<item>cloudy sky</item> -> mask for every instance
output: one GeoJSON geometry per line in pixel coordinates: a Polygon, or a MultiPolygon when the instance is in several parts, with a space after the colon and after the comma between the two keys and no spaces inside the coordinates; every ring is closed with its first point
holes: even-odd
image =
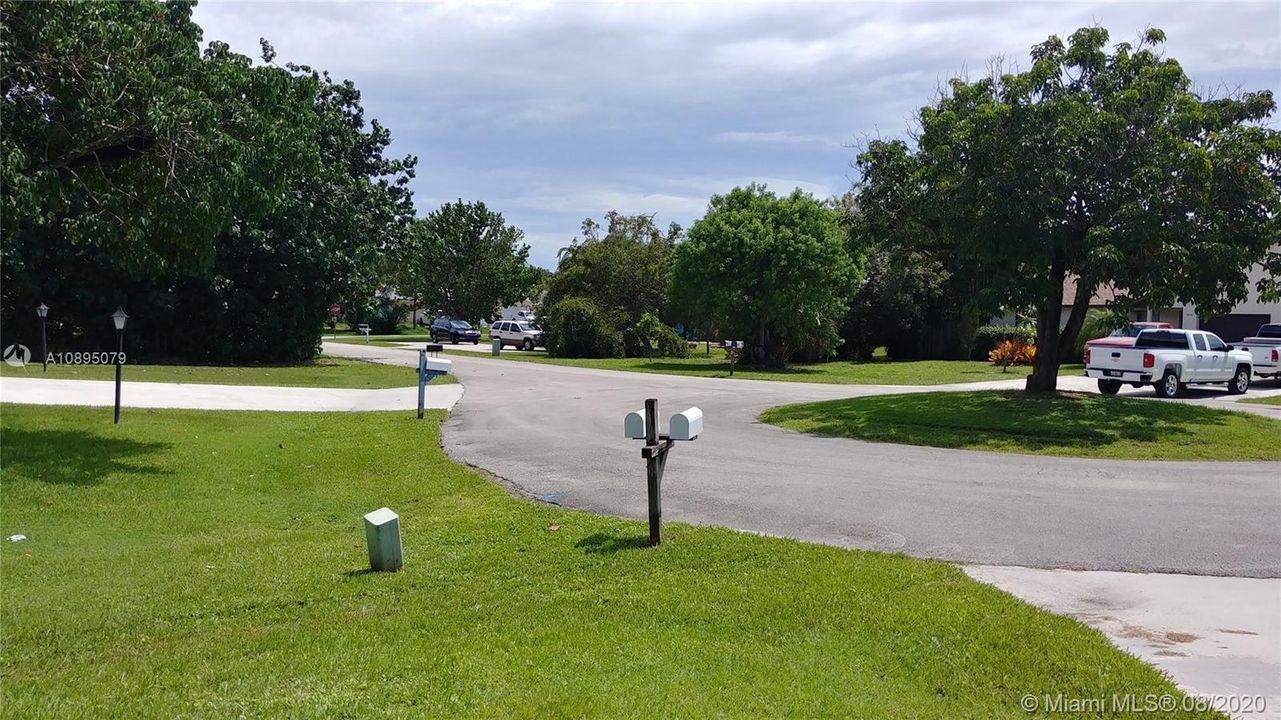
{"type": "Polygon", "coordinates": [[[1110,30],[1114,41],[1132,41],[1145,26],[1167,31],[1167,48],[1204,92],[1241,88],[1281,90],[1281,2],[1242,3],[961,3],[538,3],[534,4],[426,3],[210,2],[200,3],[195,13],[207,40],[220,39],[256,58],[259,36],[272,41],[282,61],[309,64],[358,83],[367,113],[392,129],[394,153],[420,157],[414,195],[420,215],[453,198],[483,200],[525,231],[535,262],[549,267],[586,216],[600,217],[608,210],[656,213],[660,223],[674,221],[686,226],[704,213],[709,195],[757,180],[783,192],[797,186],[824,197],[848,190],[855,147],[868,138],[901,136],[915,113],[945,79],[968,69],[979,72],[997,55],[1026,63],[1028,48],[1048,36],[1099,23],[1110,30]]]}

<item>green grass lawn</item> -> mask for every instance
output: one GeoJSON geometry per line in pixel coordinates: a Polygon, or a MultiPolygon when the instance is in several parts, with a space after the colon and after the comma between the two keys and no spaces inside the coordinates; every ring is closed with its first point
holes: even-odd
{"type": "Polygon", "coordinates": [[[1248,403],[1281,406],[1281,395],[1275,395],[1277,396],[1262,397],[1246,398],[1239,401],[1248,403]]]}
{"type": "Polygon", "coordinates": [[[804,432],[874,441],[1005,452],[1126,459],[1156,459],[1281,460],[1281,422],[1263,417],[1179,403],[1075,393],[1025,396],[1022,392],[980,391],[889,395],[780,406],[765,411],[759,418],[765,422],[804,432]]]}
{"type": "Polygon", "coordinates": [[[1027,718],[1017,704],[1023,695],[1099,696],[1178,693],[1158,671],[1117,650],[1101,634],[969,579],[950,564],[808,544],[717,529],[668,524],[664,547],[643,549],[644,523],[591,515],[515,498],[475,472],[446,460],[438,445],[439,411],[419,422],[409,413],[328,414],[137,411],[118,427],[72,407],[3,406],[3,534],[24,533],[28,541],[0,544],[3,654],[0,658],[0,702],[6,717],[692,717],[1027,718]],[[368,573],[360,515],[385,504],[401,514],[407,566],[397,574],[368,573]]]}
{"type": "MultiPolygon", "coordinates": [[[[284,366],[243,366],[125,365],[122,374],[124,381],[234,385],[291,386],[331,388],[386,388],[416,386],[417,373],[416,369],[324,356],[310,363],[284,366]]],[[[0,363],[0,375],[7,377],[98,380],[114,380],[114,367],[110,365],[50,365],[46,374],[38,363],[16,368],[0,363]]],[[[451,375],[433,380],[434,384],[454,383],[456,379],[451,375]]]]}
{"type": "MultiPolygon", "coordinates": [[[[839,361],[809,364],[793,364],[782,370],[768,370],[742,366],[735,369],[733,378],[761,380],[844,384],[929,385],[1023,378],[1030,373],[1030,367],[1010,367],[1006,373],[1001,368],[982,361],[904,361],[875,360],[866,362],[839,361]]],[[[709,356],[699,349],[686,358],[571,359],[548,357],[543,351],[529,352],[505,349],[501,358],[521,361],[635,372],[726,378],[730,377],[728,364],[722,350],[714,348],[709,356]]],[[[1062,374],[1080,374],[1082,365],[1063,365],[1062,374]]]]}

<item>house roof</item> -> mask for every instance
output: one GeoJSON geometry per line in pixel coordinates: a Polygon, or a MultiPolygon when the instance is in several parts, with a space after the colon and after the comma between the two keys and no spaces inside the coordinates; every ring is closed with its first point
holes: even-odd
{"type": "MultiPolygon", "coordinates": [[[[1101,284],[1095,288],[1089,303],[1090,306],[1103,306],[1125,296],[1125,292],[1109,284],[1101,284]]],[[[1063,287],[1064,297],[1064,305],[1071,305],[1077,291],[1078,277],[1070,276],[1065,279],[1063,287]]]]}

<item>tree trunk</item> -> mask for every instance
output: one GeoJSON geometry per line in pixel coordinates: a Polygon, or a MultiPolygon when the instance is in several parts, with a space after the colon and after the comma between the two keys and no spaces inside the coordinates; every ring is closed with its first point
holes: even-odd
{"type": "Polygon", "coordinates": [[[1094,284],[1085,282],[1084,279],[1078,279],[1077,289],[1068,321],[1060,333],[1060,363],[1068,363],[1076,361],[1075,352],[1075,342],[1082,328],[1088,313],[1090,299],[1093,295],[1094,284]]]}
{"type": "Polygon", "coordinates": [[[1057,388],[1057,379],[1061,356],[1060,345],[1060,330],[1059,326],[1063,296],[1063,283],[1065,275],[1061,256],[1057,252],[1051,264],[1049,281],[1052,289],[1047,289],[1046,296],[1037,308],[1036,329],[1036,354],[1033,364],[1033,370],[1026,380],[1025,392],[1054,392],[1057,388]]]}

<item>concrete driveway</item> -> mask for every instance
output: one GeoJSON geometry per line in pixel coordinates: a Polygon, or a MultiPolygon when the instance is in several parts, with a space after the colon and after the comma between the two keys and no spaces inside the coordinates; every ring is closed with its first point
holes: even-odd
{"type": "MultiPolygon", "coordinates": [[[[925,387],[835,385],[698,378],[608,371],[454,356],[455,371],[468,389],[444,427],[445,450],[455,459],[486,469],[532,495],[557,504],[639,519],[646,513],[644,469],[638,442],[622,439],[621,419],[648,397],[658,397],[662,416],[695,404],[706,412],[706,433],[697,442],[678,445],[669,459],[663,497],[664,519],[711,524],[838,545],[970,563],[1096,570],[1161,572],[1281,578],[1281,463],[1118,461],[974,452],[807,436],[756,422],[759,411],[778,404],[873,394],[1021,386],[1021,381],[925,387]]],[[[395,349],[326,343],[326,353],[413,365],[415,353],[395,349]]],[[[1225,404],[1222,394],[1191,399],[1196,403],[1225,404]]],[[[1073,378],[1066,384],[1093,387],[1089,381],[1073,378]]],[[[1274,411],[1266,406],[1239,407],[1265,413],[1274,411]]]]}

